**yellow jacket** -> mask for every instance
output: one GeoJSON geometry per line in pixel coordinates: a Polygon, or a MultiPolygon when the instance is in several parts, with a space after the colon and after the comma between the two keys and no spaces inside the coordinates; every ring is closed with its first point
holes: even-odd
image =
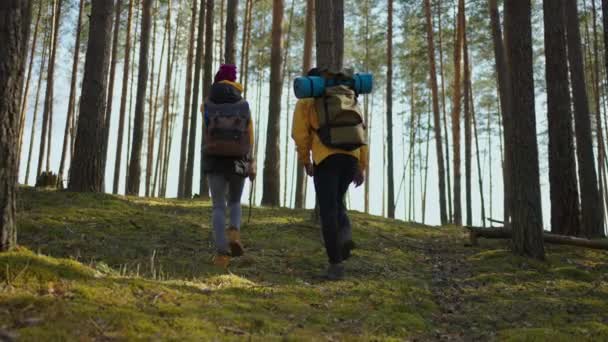
{"type": "Polygon", "coordinates": [[[337,154],[344,154],[353,156],[359,160],[359,165],[361,170],[366,170],[368,163],[368,146],[364,146],[353,151],[347,151],[325,146],[321,141],[316,132],[319,128],[318,117],[316,112],[314,99],[310,98],[308,99],[301,99],[297,102],[293,118],[292,133],[292,137],[296,144],[299,161],[304,165],[309,164],[312,151],[312,159],[316,165],[319,165],[323,160],[332,155],[337,154]]]}

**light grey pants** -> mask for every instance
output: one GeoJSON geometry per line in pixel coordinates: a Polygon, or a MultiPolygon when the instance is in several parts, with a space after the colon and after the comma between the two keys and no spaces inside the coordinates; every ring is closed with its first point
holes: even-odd
{"type": "Polygon", "coordinates": [[[241,207],[240,203],[245,181],[244,177],[236,175],[214,174],[208,174],[207,177],[209,185],[213,207],[212,221],[216,248],[219,253],[226,253],[229,251],[226,236],[226,208],[228,205],[230,212],[230,227],[240,230],[242,213],[241,207]]]}

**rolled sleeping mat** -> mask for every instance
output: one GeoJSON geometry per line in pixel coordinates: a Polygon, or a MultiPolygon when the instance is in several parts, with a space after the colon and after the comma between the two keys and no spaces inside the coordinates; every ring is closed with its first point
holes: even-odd
{"type": "Polygon", "coordinates": [[[302,98],[321,97],[324,95],[326,86],[347,85],[359,94],[368,94],[372,92],[373,88],[373,75],[368,73],[358,73],[353,76],[352,79],[342,80],[331,79],[327,80],[325,78],[317,76],[304,76],[295,78],[294,83],[294,92],[297,98],[302,99],[302,98]]]}

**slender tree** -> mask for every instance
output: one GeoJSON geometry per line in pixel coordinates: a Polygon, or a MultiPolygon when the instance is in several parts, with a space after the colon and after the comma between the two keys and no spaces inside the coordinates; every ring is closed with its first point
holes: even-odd
{"type": "Polygon", "coordinates": [[[89,192],[103,192],[103,171],[102,166],[103,152],[102,148],[103,140],[103,128],[106,105],[107,77],[110,59],[112,15],[114,8],[113,1],[97,0],[92,0],[92,4],[89,28],[89,38],[86,56],[80,110],[74,154],[69,173],[68,189],[72,191],[89,192]]]}
{"type": "MultiPolygon", "coordinates": [[[[214,30],[213,26],[214,20],[214,0],[207,0],[206,18],[205,45],[204,76],[203,81],[203,98],[207,99],[211,90],[213,75],[212,76],[213,70],[212,71],[213,64],[213,44],[214,30]]],[[[202,156],[203,150],[201,146],[200,189],[200,195],[202,199],[209,199],[209,194],[207,180],[204,174],[203,160],[202,156]]],[[[204,133],[201,140],[201,144],[204,144],[204,133]]]]}
{"type": "Polygon", "coordinates": [[[388,166],[386,172],[387,172],[388,202],[388,218],[395,218],[395,205],[394,182],[393,149],[393,118],[392,112],[393,104],[392,100],[393,94],[393,63],[392,59],[393,43],[393,0],[388,0],[387,37],[387,60],[386,93],[386,104],[387,108],[386,112],[387,120],[387,160],[388,166]]]}
{"type": "Polygon", "coordinates": [[[197,17],[197,6],[198,2],[195,0],[192,3],[192,11],[189,36],[189,45],[187,54],[186,69],[185,97],[184,102],[184,108],[182,130],[180,152],[179,172],[178,179],[178,198],[184,198],[184,187],[185,173],[187,161],[188,143],[188,131],[190,118],[192,91],[192,78],[195,40],[197,17]]]}
{"type": "Polygon", "coordinates": [[[196,50],[194,74],[194,79],[192,95],[192,100],[191,117],[189,137],[187,161],[184,184],[184,197],[188,198],[192,197],[194,162],[196,145],[197,119],[199,111],[199,99],[201,80],[201,72],[204,55],[204,49],[205,45],[204,41],[205,29],[205,1],[201,0],[198,27],[197,46],[196,50]]]}
{"type": "Polygon", "coordinates": [[[453,169],[454,175],[453,180],[454,182],[453,187],[454,215],[453,219],[455,224],[462,225],[461,185],[461,149],[460,140],[461,132],[460,128],[461,114],[461,73],[462,51],[462,45],[464,25],[464,0],[458,0],[458,6],[456,40],[454,48],[454,73],[453,96],[452,119],[453,156],[453,169]]]}
{"type": "Polygon", "coordinates": [[[139,195],[141,171],[141,155],[143,142],[144,120],[144,106],[147,83],[148,71],[148,60],[151,30],[151,11],[154,0],[143,0],[141,34],[140,56],[137,95],[133,128],[133,141],[131,149],[127,186],[127,195],[139,195]]]}
{"type": "Polygon", "coordinates": [[[511,205],[513,237],[512,245],[514,253],[540,259],[544,259],[543,231],[539,175],[538,152],[536,133],[534,97],[531,10],[531,0],[505,0],[505,26],[507,59],[510,72],[510,86],[512,99],[511,103],[513,122],[506,134],[511,136],[512,140],[518,142],[512,146],[513,152],[510,176],[512,174],[513,200],[511,205]]]}
{"type": "Polygon", "coordinates": [[[427,36],[428,56],[430,68],[430,80],[432,96],[433,121],[434,125],[435,142],[438,167],[439,203],[440,201],[440,216],[441,224],[444,225],[448,223],[446,208],[446,202],[445,195],[446,191],[445,184],[445,174],[444,161],[441,132],[441,125],[437,79],[435,57],[434,36],[431,15],[431,7],[430,0],[425,0],[425,12],[427,28],[427,36]]]}
{"type": "MultiPolygon", "coordinates": [[[[49,142],[51,135],[50,123],[53,107],[53,93],[55,68],[58,40],[58,32],[60,23],[63,0],[54,0],[53,5],[53,21],[51,37],[52,46],[50,52],[50,57],[48,61],[46,90],[44,102],[43,121],[38,161],[37,177],[41,174],[43,167],[45,156],[50,155],[51,145],[49,142]]],[[[45,171],[49,171],[47,166],[45,171]]]]}
{"type": "Polygon", "coordinates": [[[450,155],[450,150],[448,130],[448,119],[446,105],[445,74],[444,70],[443,43],[442,14],[442,0],[437,0],[437,10],[438,34],[439,62],[441,81],[442,122],[443,128],[445,148],[445,177],[447,181],[447,185],[444,185],[445,193],[447,193],[447,222],[452,222],[453,212],[452,207],[451,178],[450,155]]]}
{"type": "Polygon", "coordinates": [[[473,88],[468,86],[471,82],[471,68],[469,60],[468,40],[467,36],[466,9],[463,9],[462,18],[463,63],[464,62],[463,70],[464,94],[464,127],[465,149],[465,200],[467,220],[467,225],[472,227],[472,192],[471,188],[472,148],[472,135],[471,104],[473,95],[471,92],[473,88]]]}
{"type": "Polygon", "coordinates": [[[604,231],[602,223],[602,213],[600,197],[598,189],[598,182],[594,162],[593,148],[590,115],[585,79],[577,3],[576,0],[565,0],[566,21],[567,47],[574,108],[576,139],[581,200],[582,233],[589,237],[604,237],[604,231]]]}
{"type": "Polygon", "coordinates": [[[262,201],[262,205],[277,207],[280,205],[280,186],[281,182],[280,165],[280,124],[281,108],[282,86],[282,30],[284,11],[284,0],[273,0],[272,38],[271,53],[270,87],[269,113],[266,140],[266,149],[263,173],[264,177],[262,201]]]}
{"type": "Polygon", "coordinates": [[[133,12],[133,0],[129,0],[129,4],[124,52],[123,74],[119,113],[119,121],[114,170],[113,187],[113,194],[117,194],[119,186],[123,145],[122,145],[124,133],[124,124],[126,113],[126,103],[129,87],[129,73],[131,54],[131,35],[133,12]]]}
{"type": "Polygon", "coordinates": [[[224,59],[225,63],[230,64],[236,64],[236,39],[238,28],[237,20],[238,12],[238,0],[227,0],[226,21],[226,29],[225,50],[225,54],[224,59]]]}
{"type": "Polygon", "coordinates": [[[0,158],[0,218],[0,251],[7,251],[16,247],[17,236],[16,210],[18,173],[17,166],[17,150],[21,100],[25,69],[25,59],[30,26],[32,2],[21,0],[5,0],[0,7],[0,40],[2,44],[0,51],[0,109],[0,154],[4,157],[0,158]]]}
{"type": "Polygon", "coordinates": [[[70,143],[69,135],[74,133],[69,131],[70,129],[74,114],[75,101],[76,97],[76,86],[78,75],[78,64],[80,56],[80,46],[82,26],[82,18],[84,7],[84,0],[80,0],[78,20],[76,30],[75,47],[72,68],[72,73],[70,85],[70,93],[68,103],[68,108],[66,118],[61,158],[58,176],[59,181],[63,182],[63,178],[67,156],[67,148],[70,143]]]}

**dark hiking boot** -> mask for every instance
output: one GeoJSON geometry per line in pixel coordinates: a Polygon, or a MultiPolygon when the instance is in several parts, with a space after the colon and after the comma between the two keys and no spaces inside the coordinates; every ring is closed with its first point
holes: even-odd
{"type": "Polygon", "coordinates": [[[325,277],[328,280],[332,281],[336,281],[343,280],[345,275],[344,265],[341,263],[337,264],[330,264],[327,270],[327,273],[325,277]]]}
{"type": "Polygon", "coordinates": [[[356,248],[356,247],[355,243],[351,240],[348,240],[344,242],[342,246],[342,254],[343,260],[348,260],[351,256],[351,251],[356,248]]]}
{"type": "Polygon", "coordinates": [[[233,227],[232,227],[227,230],[228,235],[229,243],[230,250],[233,257],[239,257],[243,255],[244,253],[244,248],[240,240],[240,234],[239,230],[233,227]]]}

